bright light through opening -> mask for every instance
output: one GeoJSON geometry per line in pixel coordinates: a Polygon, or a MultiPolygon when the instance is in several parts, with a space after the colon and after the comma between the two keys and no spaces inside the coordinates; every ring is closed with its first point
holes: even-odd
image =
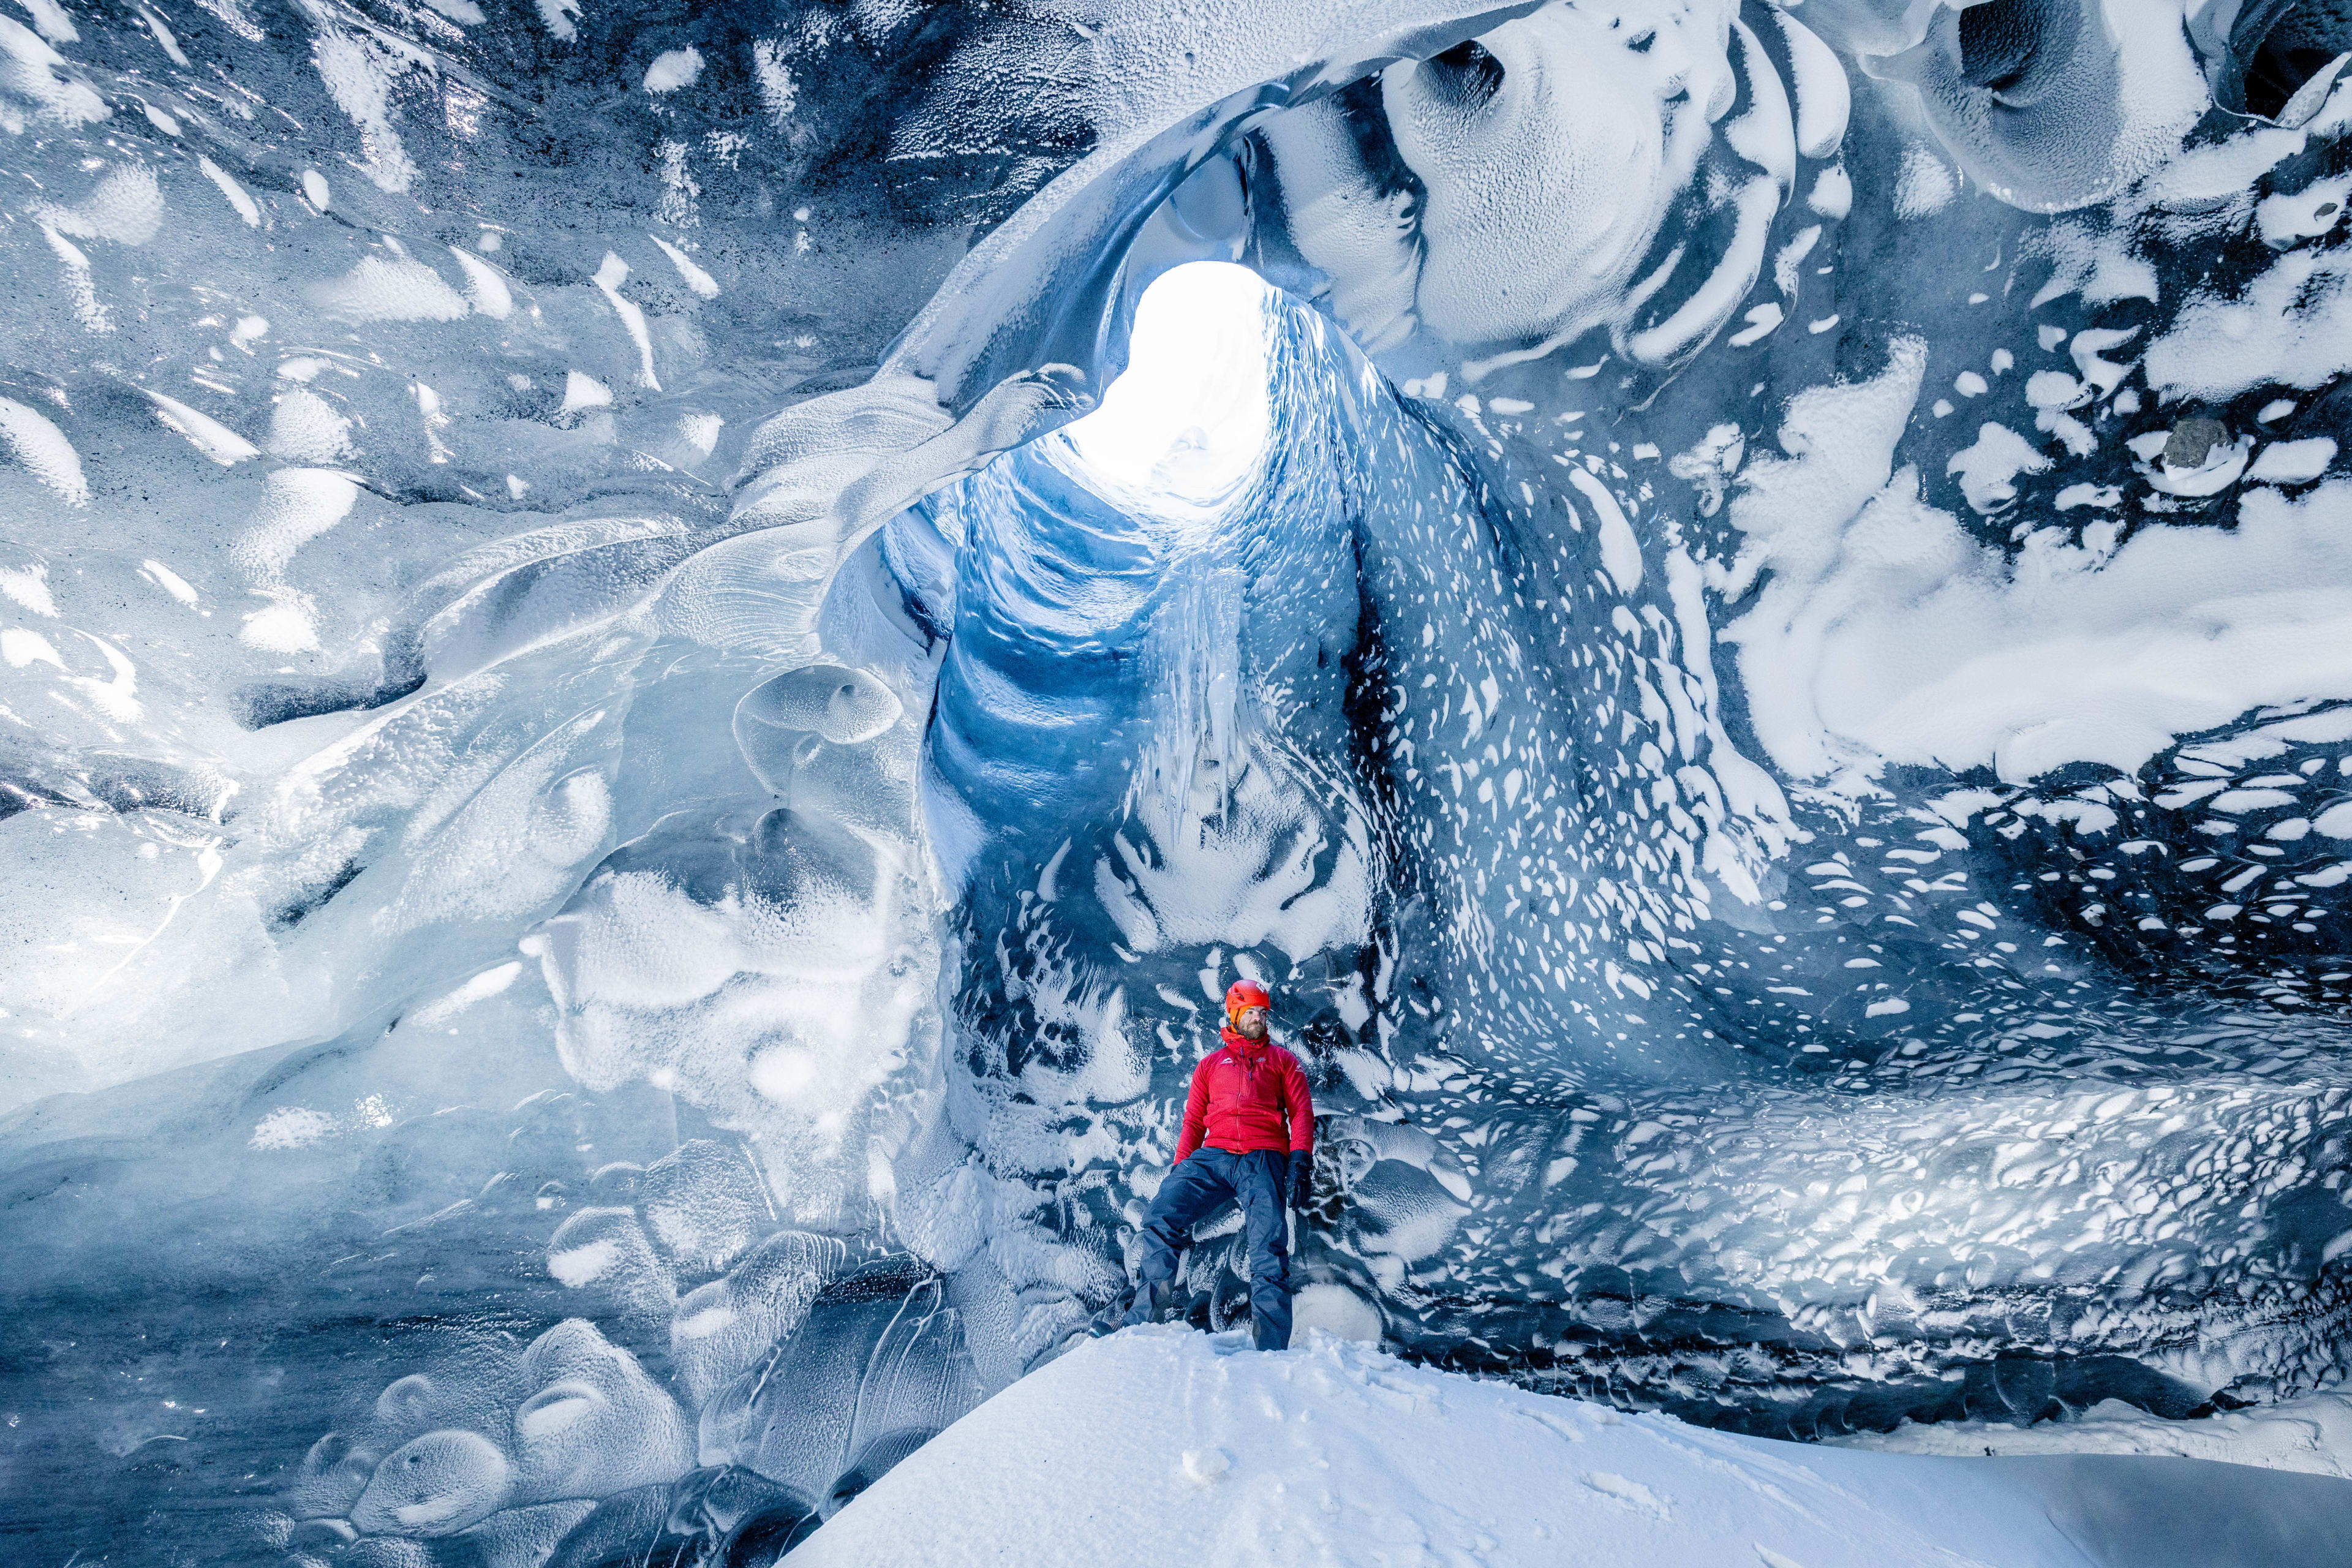
{"type": "Polygon", "coordinates": [[[1223,516],[1262,471],[1273,437],[1268,387],[1272,289],[1252,270],[1228,263],[1201,262],[1177,267],[1154,280],[1139,300],[1130,340],[1129,366],[1107,391],[1097,410],[1066,426],[1046,448],[1057,465],[1124,510],[1174,521],[1208,521],[1223,516]]]}

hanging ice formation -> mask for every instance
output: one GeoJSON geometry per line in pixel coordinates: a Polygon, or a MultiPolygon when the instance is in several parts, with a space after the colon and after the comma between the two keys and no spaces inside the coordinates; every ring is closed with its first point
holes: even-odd
{"type": "MultiPolygon", "coordinates": [[[[1264,978],[1326,1110],[1300,1320],[1548,1387],[1790,1436],[2126,1400],[2165,1415],[2303,1391],[2344,1371],[2352,1126],[2352,481],[2345,479],[2352,27],[2321,0],[1255,5],[585,4],[27,0],[0,25],[8,319],[0,331],[0,1013],[3,1512],[50,1560],[120,1561],[162,1539],[193,1561],[589,1564],[654,1539],[676,1561],[763,1562],[960,1413],[1053,1352],[1112,1294],[1223,985],[1264,978]]],[[[1196,1315],[1227,1321],[1243,1282],[1214,1237],[1185,1275],[1196,1315]]]]}

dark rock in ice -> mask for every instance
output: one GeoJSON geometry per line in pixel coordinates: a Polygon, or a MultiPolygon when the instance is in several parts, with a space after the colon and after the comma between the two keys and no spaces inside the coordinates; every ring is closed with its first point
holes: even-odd
{"type": "Polygon", "coordinates": [[[2168,468],[2193,469],[2202,467],[2211,449],[2227,444],[2231,439],[2228,427],[2217,419],[2200,416],[2180,419],[2173,426],[2160,455],[2163,462],[2168,468]]]}

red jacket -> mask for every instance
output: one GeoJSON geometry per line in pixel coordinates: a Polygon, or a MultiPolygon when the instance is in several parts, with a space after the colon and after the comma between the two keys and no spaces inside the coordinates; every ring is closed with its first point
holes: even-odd
{"type": "Polygon", "coordinates": [[[1193,1074],[1175,1162],[1180,1163],[1203,1144],[1235,1154],[1267,1150],[1306,1151],[1312,1147],[1313,1113],[1309,1086],[1297,1057],[1267,1041],[1252,1041],[1228,1026],[1222,1032],[1222,1047],[1199,1062],[1193,1074]]]}

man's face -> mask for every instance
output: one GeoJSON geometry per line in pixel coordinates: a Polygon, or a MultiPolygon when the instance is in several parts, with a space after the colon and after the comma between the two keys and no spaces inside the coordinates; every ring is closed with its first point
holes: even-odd
{"type": "Polygon", "coordinates": [[[1254,1040],[1265,1038],[1267,1031],[1268,1010],[1262,1006],[1252,1005],[1244,1009],[1238,1016],[1236,1025],[1238,1031],[1245,1037],[1254,1040]]]}

